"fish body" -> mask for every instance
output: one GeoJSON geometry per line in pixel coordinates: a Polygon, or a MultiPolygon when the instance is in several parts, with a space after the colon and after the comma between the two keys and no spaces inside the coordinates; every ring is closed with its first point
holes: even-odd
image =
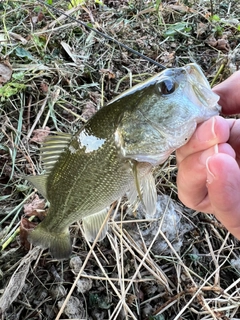
{"type": "MultiPolygon", "coordinates": [[[[29,234],[29,241],[44,248],[49,248],[53,257],[59,259],[68,258],[71,252],[71,245],[69,227],[73,222],[82,219],[86,238],[90,241],[94,240],[107,214],[107,209],[110,204],[128,192],[129,203],[134,203],[139,195],[143,203],[148,216],[154,215],[156,208],[156,189],[151,168],[165,161],[173,151],[187,142],[195,130],[197,124],[219,113],[220,107],[217,102],[219,97],[211,91],[210,87],[200,68],[195,64],[190,64],[180,68],[167,69],[119,95],[108,104],[102,108],[73,136],[61,133],[47,138],[42,148],[42,157],[45,168],[45,175],[26,177],[51,204],[45,219],[29,234]]],[[[102,230],[100,240],[106,235],[107,225],[102,230]]]]}

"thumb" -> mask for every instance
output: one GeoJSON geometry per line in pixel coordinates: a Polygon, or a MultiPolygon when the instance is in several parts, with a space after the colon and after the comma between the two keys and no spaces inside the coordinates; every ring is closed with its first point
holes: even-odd
{"type": "Polygon", "coordinates": [[[208,158],[206,162],[207,172],[207,179],[208,193],[209,199],[212,205],[213,211],[216,217],[236,238],[240,239],[240,203],[239,199],[240,189],[240,170],[238,165],[235,159],[228,154],[218,153],[208,158]]]}
{"type": "Polygon", "coordinates": [[[231,75],[228,79],[219,84],[213,88],[213,91],[220,96],[219,104],[222,106],[222,110],[223,114],[236,114],[240,112],[240,100],[239,96],[240,84],[240,70],[231,75]],[[231,97],[231,99],[228,98],[231,97]]]}

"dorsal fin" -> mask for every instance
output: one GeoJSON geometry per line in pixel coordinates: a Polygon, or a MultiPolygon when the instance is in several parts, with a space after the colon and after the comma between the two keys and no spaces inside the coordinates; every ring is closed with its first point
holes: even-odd
{"type": "Polygon", "coordinates": [[[54,166],[61,154],[68,145],[72,138],[72,135],[60,132],[59,132],[52,136],[48,136],[40,149],[41,153],[42,161],[44,165],[44,169],[46,170],[46,174],[49,174],[51,170],[54,166]]]}
{"type": "Polygon", "coordinates": [[[43,196],[47,199],[47,186],[46,188],[47,180],[48,176],[46,175],[40,175],[38,176],[24,176],[25,179],[32,183],[32,184],[42,195],[43,196]]]}

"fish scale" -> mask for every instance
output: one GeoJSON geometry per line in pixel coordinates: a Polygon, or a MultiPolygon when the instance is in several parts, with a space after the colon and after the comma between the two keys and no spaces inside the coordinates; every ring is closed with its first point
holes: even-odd
{"type": "MultiPolygon", "coordinates": [[[[81,218],[85,215],[99,208],[99,210],[104,209],[106,205],[103,208],[96,204],[95,197],[96,199],[101,192],[101,202],[112,201],[112,192],[120,194],[125,193],[120,190],[121,185],[125,179],[127,185],[131,174],[129,163],[128,168],[124,168],[127,164],[124,164],[118,156],[119,152],[115,146],[113,147],[108,140],[103,147],[94,152],[90,153],[86,156],[83,149],[79,149],[73,155],[69,151],[64,153],[64,157],[60,157],[59,162],[59,166],[55,168],[49,176],[49,181],[48,186],[49,192],[47,195],[50,203],[58,203],[58,210],[68,202],[68,210],[72,210],[79,217],[79,211],[82,212],[81,218]],[[69,179],[69,173],[72,167],[78,167],[78,175],[74,175],[73,179],[69,179]],[[112,178],[113,182],[110,187],[112,189],[107,188],[106,192],[103,192],[104,188],[104,181],[112,178]],[[54,189],[61,190],[61,194],[56,194],[54,189]],[[93,169],[97,162],[98,163],[97,172],[93,169]],[[71,194],[71,202],[69,202],[67,198],[71,194]],[[111,168],[117,168],[117,170],[111,170],[111,168]],[[95,181],[94,185],[91,181],[95,181]],[[60,183],[62,186],[58,187],[60,183]]],[[[68,225],[68,216],[64,219],[68,225]]],[[[55,221],[58,222],[58,217],[56,216],[55,221]]],[[[76,218],[71,216],[71,220],[76,218]]]]}
{"type": "Polygon", "coordinates": [[[218,96],[213,93],[201,69],[195,64],[190,64],[180,68],[167,69],[121,94],[100,110],[74,135],[59,133],[48,137],[41,149],[42,159],[46,170],[44,174],[39,176],[26,177],[50,203],[46,218],[29,234],[29,242],[44,248],[49,248],[53,257],[59,259],[68,258],[71,253],[71,246],[69,226],[76,221],[82,220],[85,236],[90,242],[94,240],[100,228],[103,228],[99,240],[103,239],[107,232],[107,225],[102,226],[107,214],[107,208],[116,200],[127,193],[130,205],[136,204],[139,198],[142,202],[147,217],[153,217],[156,210],[156,201],[157,195],[155,183],[152,173],[154,166],[164,162],[173,151],[187,142],[195,130],[197,124],[219,113],[218,96]]]}

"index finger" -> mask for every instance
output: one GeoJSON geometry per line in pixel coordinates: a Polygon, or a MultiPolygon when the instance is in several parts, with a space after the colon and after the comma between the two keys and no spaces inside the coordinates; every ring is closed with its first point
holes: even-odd
{"type": "Polygon", "coordinates": [[[198,125],[196,130],[191,138],[187,144],[176,150],[177,160],[178,164],[185,158],[189,155],[209,148],[217,144],[226,142],[229,138],[231,124],[230,124],[232,120],[228,121],[223,118],[219,116],[216,116],[198,125]]]}
{"type": "Polygon", "coordinates": [[[232,114],[236,114],[240,113],[240,70],[233,74],[226,80],[219,84],[213,88],[213,91],[220,96],[219,104],[222,106],[222,113],[227,115],[232,114]]]}

